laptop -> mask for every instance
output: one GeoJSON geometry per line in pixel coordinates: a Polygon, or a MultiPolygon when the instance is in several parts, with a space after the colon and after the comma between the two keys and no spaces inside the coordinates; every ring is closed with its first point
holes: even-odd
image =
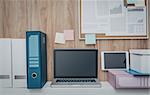
{"type": "Polygon", "coordinates": [[[76,87],[87,87],[91,88],[92,87],[97,88],[101,87],[101,85],[98,79],[98,50],[96,49],[54,49],[54,78],[51,84],[51,87],[69,87],[67,88],[76,87]]]}

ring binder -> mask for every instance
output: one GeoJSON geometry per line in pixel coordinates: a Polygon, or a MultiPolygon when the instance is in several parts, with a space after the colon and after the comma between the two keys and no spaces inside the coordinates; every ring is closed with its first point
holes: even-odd
{"type": "Polygon", "coordinates": [[[26,44],[27,48],[26,46],[27,52],[27,88],[29,89],[42,88],[46,82],[47,80],[47,58],[46,41],[46,34],[39,31],[27,31],[26,34],[26,44]]]}

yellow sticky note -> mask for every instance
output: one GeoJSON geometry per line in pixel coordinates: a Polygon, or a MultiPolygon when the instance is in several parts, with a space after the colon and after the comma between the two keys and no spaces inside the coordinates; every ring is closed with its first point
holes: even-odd
{"type": "Polygon", "coordinates": [[[55,43],[64,44],[65,44],[64,33],[56,33],[55,38],[55,43]]]}
{"type": "Polygon", "coordinates": [[[64,30],[64,36],[65,40],[74,40],[74,30],[64,30]]]}
{"type": "Polygon", "coordinates": [[[85,34],[85,44],[96,44],[96,34],[85,34]]]}

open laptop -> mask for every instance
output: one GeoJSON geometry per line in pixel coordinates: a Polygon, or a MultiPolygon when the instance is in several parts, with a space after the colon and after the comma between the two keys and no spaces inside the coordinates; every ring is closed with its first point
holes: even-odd
{"type": "Polygon", "coordinates": [[[98,70],[98,50],[96,49],[54,49],[54,78],[51,84],[51,87],[85,87],[101,87],[100,82],[99,82],[97,74],[98,70]]]}

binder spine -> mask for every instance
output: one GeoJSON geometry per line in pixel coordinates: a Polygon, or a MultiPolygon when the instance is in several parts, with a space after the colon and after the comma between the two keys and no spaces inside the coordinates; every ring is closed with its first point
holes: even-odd
{"type": "Polygon", "coordinates": [[[41,88],[41,72],[40,74],[41,69],[40,66],[41,68],[40,64],[41,62],[39,61],[41,61],[40,57],[41,59],[40,54],[40,34],[35,32],[27,32],[27,87],[30,88],[41,88]]]}
{"type": "Polygon", "coordinates": [[[29,89],[42,88],[47,81],[47,57],[46,40],[46,34],[43,33],[39,31],[31,31],[26,33],[27,55],[27,86],[29,89]]]}

